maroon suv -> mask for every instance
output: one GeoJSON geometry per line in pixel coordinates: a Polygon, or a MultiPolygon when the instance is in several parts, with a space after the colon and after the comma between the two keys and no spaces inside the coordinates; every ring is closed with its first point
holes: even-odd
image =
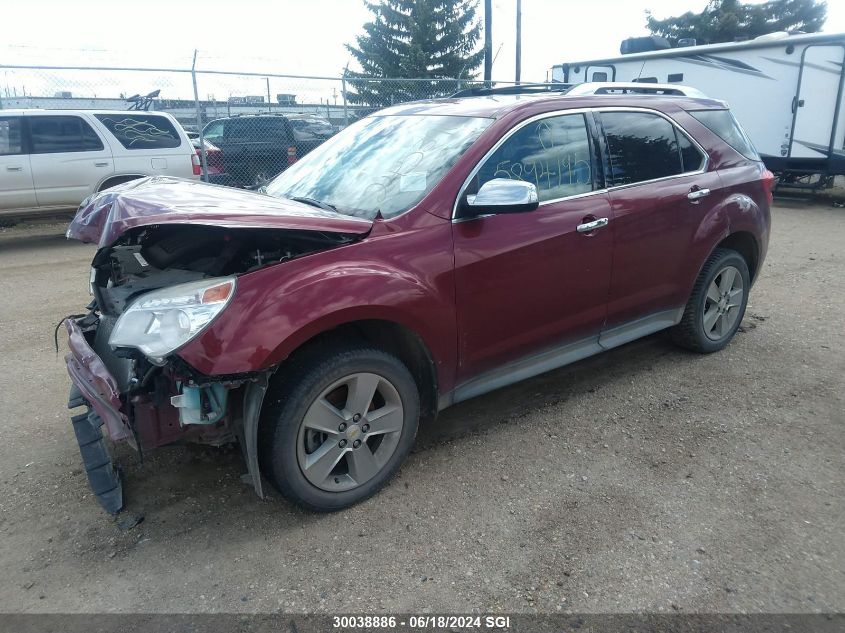
{"type": "Polygon", "coordinates": [[[668,328],[679,345],[705,354],[725,347],[737,330],[768,246],[772,178],[723,102],[671,94],[591,94],[581,88],[579,95],[490,95],[406,104],[384,110],[355,123],[295,164],[258,193],[160,177],[134,181],[85,201],[67,232],[70,237],[99,244],[91,269],[89,314],[66,320],[70,351],[65,360],[73,383],[69,406],[86,408],[72,419],[90,482],[104,508],[115,513],[122,505],[122,485],[101,431],[142,451],[184,440],[216,445],[239,441],[253,486],[261,496],[264,478],[290,500],[312,510],[337,510],[369,497],[387,483],[410,451],[419,424],[447,406],[668,328]]]}

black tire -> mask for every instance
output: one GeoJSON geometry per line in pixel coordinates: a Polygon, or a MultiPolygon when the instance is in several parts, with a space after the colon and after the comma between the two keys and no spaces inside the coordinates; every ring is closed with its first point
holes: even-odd
{"type": "Polygon", "coordinates": [[[306,509],[319,512],[336,511],[365,500],[380,490],[395,474],[410,451],[416,436],[420,413],[418,388],[408,369],[395,357],[381,350],[366,346],[352,347],[322,346],[293,356],[272,380],[262,410],[259,432],[259,455],[262,473],[286,499],[306,509]],[[310,407],[325,390],[345,377],[360,373],[375,374],[387,380],[401,399],[402,411],[402,429],[392,454],[371,479],[349,490],[329,491],[315,486],[305,475],[298,459],[298,445],[301,441],[301,428],[310,407]]]}
{"type": "Polygon", "coordinates": [[[746,309],[750,285],[750,275],[747,263],[738,252],[724,248],[716,248],[704,265],[695,284],[680,323],[671,330],[672,339],[679,346],[698,353],[711,353],[723,349],[732,339],[741,324],[746,309]],[[728,267],[732,267],[739,271],[742,281],[743,292],[737,315],[730,328],[716,338],[709,336],[705,328],[704,317],[708,289],[717,277],[728,267]]]}

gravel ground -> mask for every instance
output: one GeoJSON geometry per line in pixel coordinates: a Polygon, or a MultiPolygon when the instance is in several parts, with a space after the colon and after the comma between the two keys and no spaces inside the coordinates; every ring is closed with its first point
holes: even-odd
{"type": "Polygon", "coordinates": [[[330,515],[306,514],[275,498],[262,503],[239,479],[244,467],[238,451],[187,447],[164,448],[141,466],[131,451],[120,451],[126,471],[124,517],[143,515],[143,523],[127,529],[101,511],[89,491],[66,409],[68,378],[53,348],[53,325],[87,303],[87,271],[93,248],[64,240],[59,225],[16,228],[0,231],[0,350],[0,598],[0,611],[99,612],[103,611],[182,612],[422,612],[426,611],[583,612],[824,612],[845,610],[843,386],[845,322],[845,210],[799,202],[777,204],[770,253],[738,337],[722,354],[699,356],[679,351],[659,335],[454,407],[422,432],[415,451],[387,490],[351,510],[330,515]]]}

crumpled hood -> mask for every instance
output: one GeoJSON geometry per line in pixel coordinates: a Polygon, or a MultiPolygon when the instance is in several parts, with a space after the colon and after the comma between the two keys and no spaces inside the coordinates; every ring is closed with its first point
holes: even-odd
{"type": "Polygon", "coordinates": [[[99,247],[109,246],[121,235],[131,229],[142,226],[168,224],[197,224],[230,228],[254,228],[311,230],[361,235],[370,231],[373,223],[369,220],[344,215],[288,200],[248,191],[171,177],[155,176],[135,180],[90,197],[82,203],[68,229],[66,237],[88,243],[97,243],[99,247]]]}

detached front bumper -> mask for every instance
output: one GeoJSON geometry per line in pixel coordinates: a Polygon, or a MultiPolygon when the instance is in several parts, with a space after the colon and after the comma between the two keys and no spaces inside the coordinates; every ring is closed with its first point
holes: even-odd
{"type": "Polygon", "coordinates": [[[117,382],[103,362],[88,342],[82,329],[75,319],[67,319],[64,324],[68,332],[68,344],[70,351],[65,357],[68,372],[72,382],[87,402],[105,423],[109,437],[113,442],[127,440],[134,446],[135,442],[127,416],[121,410],[121,402],[117,382]]]}
{"type": "Polygon", "coordinates": [[[195,374],[187,375],[184,368],[176,370],[171,366],[164,367],[144,389],[146,382],[135,375],[134,361],[114,355],[107,341],[115,320],[89,313],[86,317],[65,319],[64,324],[67,331],[69,352],[64,358],[72,384],[68,405],[70,409],[86,406],[86,411],[71,418],[90,485],[104,509],[114,514],[122,508],[123,498],[120,473],[110,454],[107,441],[128,443],[137,450],[144,451],[179,441],[188,441],[217,446],[238,440],[243,451],[250,481],[261,498],[263,493],[257,455],[257,431],[259,415],[270,372],[216,379],[195,374]],[[195,405],[195,400],[208,406],[195,405]]]}
{"type": "Polygon", "coordinates": [[[68,341],[70,352],[64,357],[72,384],[68,405],[70,409],[86,406],[87,410],[71,419],[89,483],[99,502],[106,511],[114,515],[123,507],[122,483],[119,471],[112,459],[101,428],[105,425],[109,436],[113,441],[128,440],[135,444],[127,416],[122,412],[117,382],[88,342],[82,328],[76,320],[66,319],[65,324],[69,336],[68,341]]]}

